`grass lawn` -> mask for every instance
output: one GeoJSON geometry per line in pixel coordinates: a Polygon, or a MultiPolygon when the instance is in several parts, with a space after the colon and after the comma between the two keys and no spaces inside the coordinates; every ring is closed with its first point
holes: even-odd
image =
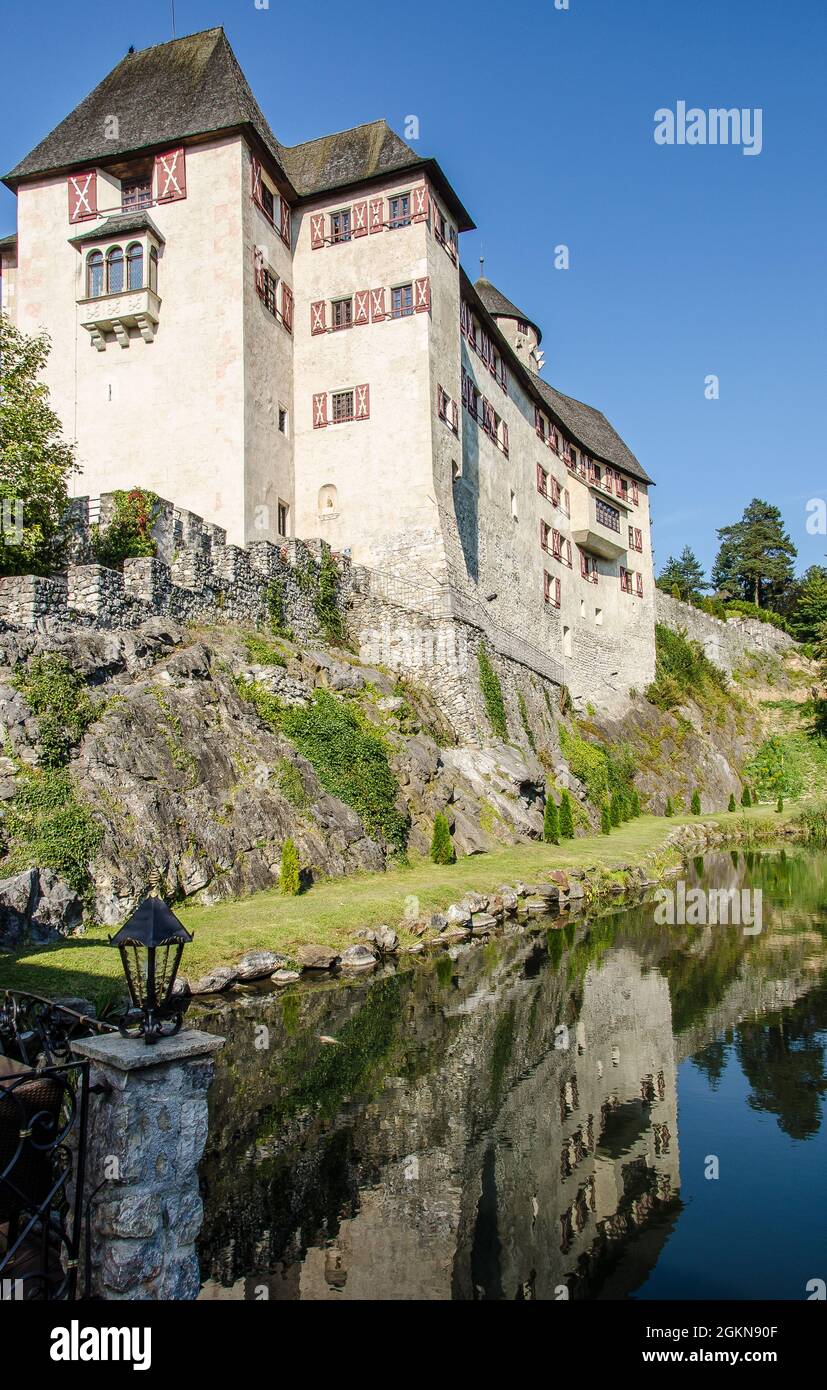
{"type": "MultiPolygon", "coordinates": [[[[386,923],[398,927],[411,897],[417,900],[413,915],[440,910],[469,890],[487,892],[520,879],[530,883],[555,868],[599,866],[607,871],[624,863],[639,864],[645,856],[658,850],[674,826],[700,821],[737,825],[743,820],[768,821],[780,827],[799,809],[792,801],[779,816],[767,805],[717,815],[661,817],[643,816],[614,830],[609,838],[601,835],[579,838],[558,846],[531,843],[464,858],[452,866],[436,866],[424,859],[385,873],[370,873],[320,882],[299,898],[283,898],[276,889],[209,907],[184,906],[174,909],[188,930],[195,933],[195,941],[185,949],[182,970],[193,979],[214,965],[233,962],[247,950],[258,946],[291,955],[297,945],[310,942],[340,947],[351,943],[355,928],[386,923]]],[[[116,929],[92,928],[83,936],[53,945],[0,955],[0,985],[49,996],[78,994],[101,1005],[124,993],[119,953],[107,945],[107,936],[116,929]]]]}

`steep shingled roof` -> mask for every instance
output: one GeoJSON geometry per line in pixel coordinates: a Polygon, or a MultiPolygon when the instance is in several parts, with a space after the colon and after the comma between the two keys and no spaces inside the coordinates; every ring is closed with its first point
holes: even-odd
{"type": "Polygon", "coordinates": [[[497,335],[498,346],[513,373],[518,376],[528,391],[585,450],[599,459],[622,470],[639,481],[649,484],[654,483],[631,451],[601,412],[554,389],[538,375],[527,368],[498,327],[495,318],[477,289],[465,272],[460,270],[461,293],[468,298],[486,321],[485,327],[497,335]]]}
{"type": "Polygon", "coordinates": [[[122,237],[130,233],[149,230],[162,245],[165,239],[148,212],[143,209],[107,217],[99,224],[93,227],[87,227],[74,237],[69,238],[70,244],[79,245],[104,237],[122,237]]]}
{"type": "Polygon", "coordinates": [[[17,245],[17,233],[12,233],[0,238],[0,252],[15,249],[17,245]]]}
{"type": "Polygon", "coordinates": [[[278,165],[282,163],[282,151],[255,99],[221,26],[128,54],[76,108],[5,177],[11,187],[24,178],[88,164],[167,145],[184,138],[251,125],[278,165]],[[117,139],[106,139],[107,120],[114,112],[119,123],[117,139]]]}
{"type": "Polygon", "coordinates": [[[542,334],[538,325],[531,320],[527,314],[516,306],[491,282],[483,277],[479,277],[475,283],[474,287],[489,313],[494,317],[505,317],[521,320],[529,324],[537,332],[538,344],[542,341],[542,334]]]}

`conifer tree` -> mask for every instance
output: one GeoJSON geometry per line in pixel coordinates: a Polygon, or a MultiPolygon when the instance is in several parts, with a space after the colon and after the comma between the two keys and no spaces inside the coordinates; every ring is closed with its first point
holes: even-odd
{"type": "Polygon", "coordinates": [[[783,812],[784,806],[783,797],[779,795],[777,802],[777,812],[783,812]]]}
{"type": "Polygon", "coordinates": [[[671,797],[667,797],[664,813],[665,817],[672,817],[674,814],[674,810],[672,801],[671,797]]]}
{"type": "Polygon", "coordinates": [[[564,790],[561,795],[561,801],[559,811],[559,833],[561,839],[570,839],[574,837],[574,833],[573,816],[569,791],[564,790]]]}
{"type": "Polygon", "coordinates": [[[638,818],[641,814],[641,809],[639,795],[636,788],[632,788],[630,801],[631,803],[631,814],[633,818],[638,818]]]}
{"type": "Polygon", "coordinates": [[[731,793],[729,798],[728,809],[730,813],[736,811],[736,802],[735,798],[734,793],[731,793]]]}
{"type": "Polygon", "coordinates": [[[609,804],[604,802],[601,809],[601,833],[605,835],[610,835],[612,827],[611,813],[609,804]]]}
{"type": "Polygon", "coordinates": [[[621,811],[621,801],[619,792],[615,791],[611,797],[609,808],[611,823],[612,827],[618,827],[621,823],[622,816],[621,811]]]}
{"type": "Polygon", "coordinates": [[[287,838],[283,846],[279,879],[280,890],[282,894],[293,896],[298,895],[300,891],[300,870],[298,852],[296,845],[292,838],[287,838]]]}
{"type": "Polygon", "coordinates": [[[558,844],[560,836],[558,810],[551,793],[547,790],[544,815],[544,842],[558,844]]]}
{"type": "Polygon", "coordinates": [[[456,854],[451,836],[449,823],[444,813],[438,812],[435,818],[430,853],[432,863],[444,865],[453,864],[456,860],[456,854]]]}
{"type": "Polygon", "coordinates": [[[691,812],[693,815],[697,815],[701,814],[701,803],[699,791],[696,788],[691,799],[691,812]]]}
{"type": "Polygon", "coordinates": [[[752,804],[752,800],[749,787],[746,784],[743,789],[741,800],[741,805],[746,808],[750,807],[752,804]]]}

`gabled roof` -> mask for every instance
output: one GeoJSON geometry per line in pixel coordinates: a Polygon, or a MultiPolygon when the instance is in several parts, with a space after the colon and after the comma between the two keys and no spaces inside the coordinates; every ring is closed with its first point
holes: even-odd
{"type": "Polygon", "coordinates": [[[653,482],[631,451],[601,412],[554,389],[537,374],[527,368],[498,327],[495,319],[479,293],[466,274],[460,270],[461,293],[476,309],[488,332],[496,335],[498,348],[509,364],[510,370],[519,378],[529,394],[584,449],[596,458],[622,470],[639,481],[649,484],[653,482]]]}
{"type": "Polygon", "coordinates": [[[541,331],[537,324],[523,311],[519,309],[491,282],[483,277],[479,277],[475,283],[474,287],[488,311],[494,318],[503,317],[521,320],[529,324],[536,332],[539,344],[542,339],[541,331]]]}
{"type": "Polygon", "coordinates": [[[405,170],[427,173],[433,180],[457,217],[460,230],[472,229],[474,224],[435,160],[419,155],[389,127],[385,120],[377,120],[347,130],[331,134],[290,147],[282,147],[282,166],[300,198],[312,198],[325,192],[347,188],[405,170]]]}
{"type": "Polygon", "coordinates": [[[79,245],[105,237],[121,237],[134,232],[149,230],[160,243],[164,243],[165,238],[149,214],[143,209],[107,217],[95,227],[87,227],[69,240],[72,245],[79,245]]]}
{"type": "Polygon", "coordinates": [[[16,249],[17,243],[17,233],[12,233],[0,238],[0,252],[12,250],[16,249]]]}
{"type": "Polygon", "coordinates": [[[280,167],[282,151],[255,99],[221,26],[128,54],[74,111],[7,175],[4,181],[13,188],[22,179],[113,159],[219,131],[251,127],[280,167]],[[106,139],[107,121],[114,112],[118,119],[118,138],[106,139]]]}

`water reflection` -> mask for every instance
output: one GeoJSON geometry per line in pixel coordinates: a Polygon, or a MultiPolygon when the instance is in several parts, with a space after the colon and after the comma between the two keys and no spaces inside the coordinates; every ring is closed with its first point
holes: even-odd
{"type": "MultiPolygon", "coordinates": [[[[228,1037],[213,1092],[210,1140],[202,1172],[206,1214],[200,1249],[205,1297],[298,1299],[535,1299],[682,1295],[648,1285],[670,1267],[664,1251],[685,1244],[687,1232],[727,1241],[717,1208],[702,1231],[695,1218],[707,1190],[685,1212],[679,1153],[679,1088],[686,1070],[703,1089],[705,1124],[731,1100],[725,1082],[734,1068],[743,1083],[743,1108],[771,1118],[783,1136],[800,1143],[821,1136],[826,998],[819,982],[824,966],[827,862],[808,856],[725,856],[691,866],[692,881],[764,887],[765,929],[754,938],[727,927],[654,927],[651,904],[592,922],[566,921],[533,934],[512,934],[457,956],[367,981],[215,1003],[204,1021],[228,1037]],[[269,1047],[260,1050],[261,1024],[268,1030],[269,1047]],[[340,1046],[320,1044],[319,1035],[334,1035],[340,1046]]],[[[680,1137],[693,1153],[690,1185],[695,1182],[695,1139],[681,1089],[680,1137]]]]}

